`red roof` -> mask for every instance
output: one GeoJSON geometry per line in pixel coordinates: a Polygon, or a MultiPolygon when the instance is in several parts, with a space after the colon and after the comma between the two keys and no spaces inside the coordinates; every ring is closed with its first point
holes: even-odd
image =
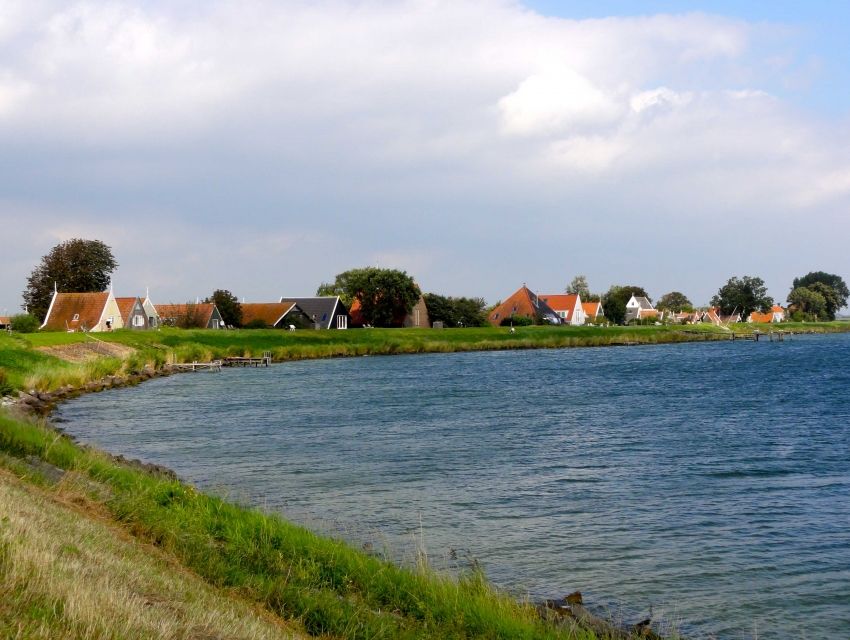
{"type": "Polygon", "coordinates": [[[215,303],[187,303],[183,304],[164,304],[156,305],[157,313],[163,321],[170,320],[176,321],[187,316],[192,308],[204,326],[208,326],[212,317],[215,307],[215,303]]]}
{"type": "Polygon", "coordinates": [[[595,318],[598,316],[603,314],[601,301],[594,301],[592,302],[583,302],[582,307],[586,315],[590,318],[595,318]]]}
{"type": "Polygon", "coordinates": [[[137,300],[141,300],[137,297],[117,297],[115,299],[118,306],[121,317],[125,326],[130,326],[130,315],[137,300]]]}
{"type": "Polygon", "coordinates": [[[93,292],[91,293],[59,293],[55,294],[49,313],[42,328],[57,331],[74,331],[82,329],[89,330],[97,326],[100,321],[109,298],[109,292],[93,292]]]}
{"type": "Polygon", "coordinates": [[[542,312],[551,312],[552,308],[524,285],[493,310],[488,317],[488,321],[495,326],[499,326],[504,319],[514,316],[522,316],[534,319],[542,312]]]}
{"type": "Polygon", "coordinates": [[[281,302],[277,303],[241,303],[242,315],[242,324],[246,325],[252,322],[259,320],[270,326],[274,326],[295,306],[295,302],[281,302]]]}
{"type": "Polygon", "coordinates": [[[758,312],[752,312],[750,316],[750,322],[755,323],[772,323],[774,318],[773,312],[764,313],[758,312]]]}
{"type": "Polygon", "coordinates": [[[567,314],[563,318],[569,322],[572,318],[579,296],[576,294],[540,294],[539,298],[549,306],[549,307],[560,315],[560,312],[564,312],[567,314]]]}

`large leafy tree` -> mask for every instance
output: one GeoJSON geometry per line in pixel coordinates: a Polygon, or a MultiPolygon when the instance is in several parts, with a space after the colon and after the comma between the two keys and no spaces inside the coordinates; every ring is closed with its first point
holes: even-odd
{"type": "MultiPolygon", "coordinates": [[[[813,319],[818,319],[826,317],[826,299],[822,294],[807,287],[797,287],[791,291],[787,300],[789,305],[793,306],[795,311],[813,319]]],[[[835,295],[831,288],[819,283],[821,287],[826,287],[833,296],[835,295]]]]}
{"type": "MultiPolygon", "coordinates": [[[[820,271],[816,271],[794,279],[791,292],[802,287],[821,294],[825,299],[825,307],[824,314],[827,319],[833,320],[838,310],[847,305],[850,294],[850,290],[842,277],[836,274],[830,274],[820,271]]],[[[789,303],[792,298],[789,294],[789,303]]]]}
{"type": "Polygon", "coordinates": [[[374,266],[346,271],[337,275],[333,283],[324,283],[317,289],[317,295],[339,295],[342,301],[349,306],[356,300],[360,303],[360,312],[365,323],[378,327],[402,326],[405,317],[412,309],[422,294],[414,281],[406,272],[393,269],[381,269],[374,266]]]}
{"type": "Polygon", "coordinates": [[[602,297],[602,306],[605,317],[611,322],[615,324],[621,324],[624,322],[626,313],[626,305],[632,296],[643,297],[650,298],[644,288],[638,286],[628,285],[613,285],[602,297]]]}
{"type": "Polygon", "coordinates": [[[565,293],[570,294],[578,294],[583,300],[587,300],[591,294],[586,276],[577,274],[565,289],[565,293]]]}
{"type": "Polygon", "coordinates": [[[767,312],[773,304],[773,299],[767,293],[767,289],[763,280],[759,277],[743,276],[742,278],[732,277],[726,283],[711,300],[712,305],[719,308],[721,314],[728,315],[736,312],[741,314],[742,318],[746,318],[754,311],[767,312]]]}
{"type": "Polygon", "coordinates": [[[487,326],[485,311],[486,302],[481,298],[447,297],[430,293],[424,295],[429,317],[432,322],[441,321],[446,327],[471,326],[487,326]]]}
{"type": "Polygon", "coordinates": [[[44,321],[55,287],[60,291],[79,293],[104,291],[109,285],[111,273],[119,266],[112,253],[111,248],[99,240],[88,240],[75,238],[61,243],[53,247],[33,270],[27,281],[27,287],[23,293],[23,298],[28,312],[44,321]]]}
{"type": "Polygon", "coordinates": [[[662,296],[658,301],[656,307],[661,310],[667,311],[680,312],[693,309],[693,306],[690,300],[682,293],[677,291],[673,291],[662,296]]]}
{"type": "Polygon", "coordinates": [[[236,296],[226,289],[216,289],[211,296],[204,301],[210,303],[214,303],[218,309],[225,324],[232,327],[241,327],[243,314],[241,305],[236,296]]]}

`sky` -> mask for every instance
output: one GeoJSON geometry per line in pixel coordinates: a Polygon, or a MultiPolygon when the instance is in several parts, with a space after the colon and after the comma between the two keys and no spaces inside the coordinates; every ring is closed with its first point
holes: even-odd
{"type": "Polygon", "coordinates": [[[147,287],[155,303],[194,300],[222,287],[251,302],[308,295],[343,270],[369,265],[407,270],[426,292],[502,300],[524,283],[541,294],[559,292],[576,274],[585,274],[594,292],[618,283],[642,286],[655,298],[676,289],[701,306],[732,276],[761,276],[776,299],[785,300],[793,278],[817,269],[850,277],[850,2],[683,2],[450,0],[395,1],[133,0],[90,1],[0,0],[0,315],[18,312],[27,275],[53,245],[71,238],[99,239],[111,246],[120,266],[114,275],[115,295],[143,295],[147,287]]]}

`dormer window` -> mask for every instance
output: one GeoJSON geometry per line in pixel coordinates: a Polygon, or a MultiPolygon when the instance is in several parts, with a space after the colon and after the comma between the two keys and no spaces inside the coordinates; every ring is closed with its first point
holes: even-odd
{"type": "Polygon", "coordinates": [[[72,321],[76,322],[77,321],[79,320],[79,314],[77,313],[75,314],[74,315],[72,321]]]}

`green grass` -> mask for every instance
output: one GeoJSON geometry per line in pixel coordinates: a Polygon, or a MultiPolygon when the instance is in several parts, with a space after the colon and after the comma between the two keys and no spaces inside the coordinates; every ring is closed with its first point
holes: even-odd
{"type": "Polygon", "coordinates": [[[170,553],[212,585],[233,589],[283,618],[296,621],[311,634],[355,639],[402,638],[513,638],[522,639],[595,638],[590,631],[558,628],[541,621],[534,607],[496,591],[477,570],[457,577],[440,574],[425,567],[403,568],[354,549],[342,541],[321,537],[272,515],[230,504],[216,497],[205,495],[182,483],[113,462],[104,454],[80,447],[41,424],[0,414],[0,451],[17,458],[33,456],[65,470],[73,471],[89,479],[89,499],[100,503],[137,537],[170,553]]]}

